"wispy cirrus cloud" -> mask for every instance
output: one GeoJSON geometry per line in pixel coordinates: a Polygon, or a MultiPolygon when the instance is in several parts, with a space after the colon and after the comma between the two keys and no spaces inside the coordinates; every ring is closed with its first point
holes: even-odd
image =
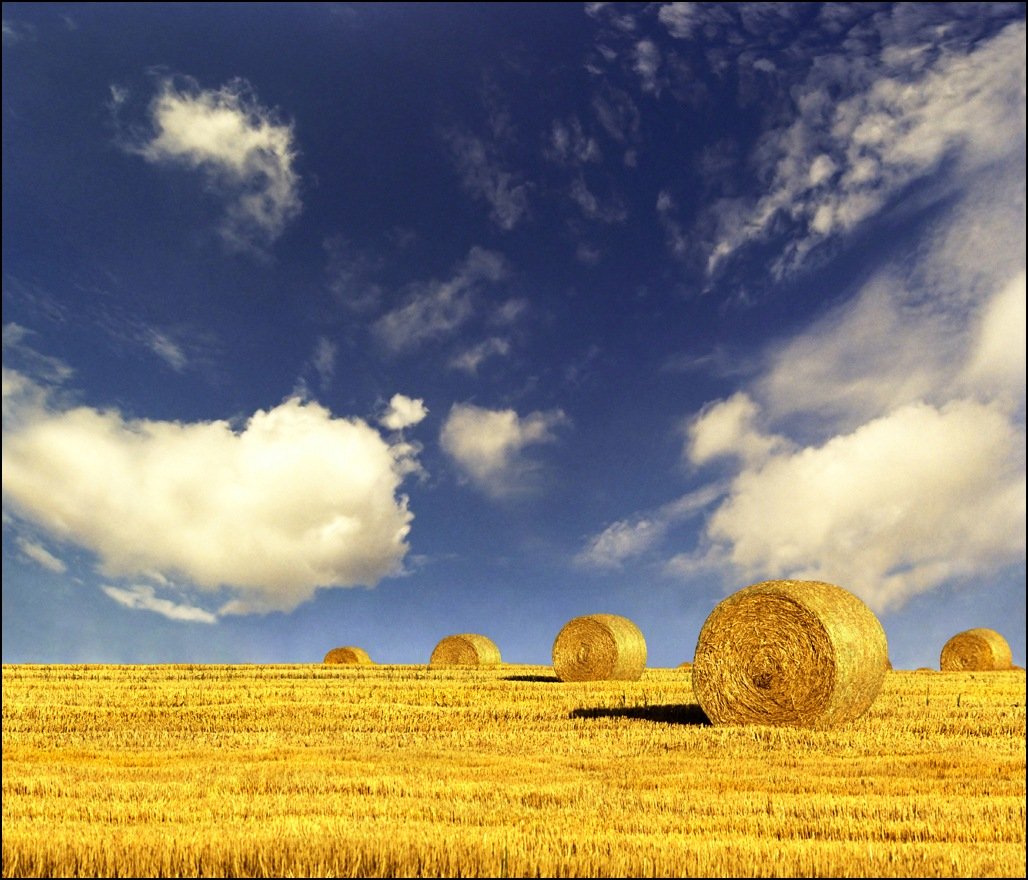
{"type": "Polygon", "coordinates": [[[724,493],[724,486],[712,485],[697,490],[652,510],[613,522],[587,540],[585,546],[574,558],[575,564],[585,567],[610,570],[621,569],[627,560],[636,558],[656,549],[675,525],[699,514],[715,500],[724,493]]]}
{"type": "Polygon", "coordinates": [[[414,285],[403,304],[379,317],[372,326],[372,332],[381,343],[393,353],[412,349],[424,342],[448,337],[470,320],[475,311],[474,296],[483,285],[500,282],[507,276],[509,270],[502,254],[476,246],[471,249],[449,280],[414,285]]]}
{"type": "Polygon", "coordinates": [[[48,550],[41,543],[19,536],[16,540],[19,549],[24,556],[44,568],[55,573],[64,573],[67,569],[66,564],[48,550]]]}
{"type": "Polygon", "coordinates": [[[937,185],[942,197],[955,185],[996,162],[1023,160],[1024,148],[1025,69],[1023,59],[1025,28],[1023,21],[978,44],[941,47],[930,52],[919,44],[885,45],[866,67],[851,68],[820,58],[803,87],[795,90],[797,115],[789,125],[768,131],[751,159],[768,182],[754,203],[715,203],[707,217],[715,230],[706,263],[711,273],[748,244],[768,240],[780,241],[781,252],[772,269],[779,277],[799,267],[817,244],[851,231],[876,214],[908,186],[939,171],[945,162],[956,170],[937,185]]]}
{"type": "Polygon", "coordinates": [[[479,368],[485,361],[495,357],[506,357],[512,348],[508,339],[492,336],[462,351],[450,359],[449,366],[453,369],[460,370],[471,375],[477,374],[479,368]]]}
{"type": "Polygon", "coordinates": [[[120,605],[135,610],[146,610],[176,621],[214,624],[218,622],[218,616],[197,606],[181,603],[165,598],[157,596],[155,588],[149,585],[134,585],[127,588],[105,585],[101,587],[103,592],[120,605]]]}
{"type": "MultiPolygon", "coordinates": [[[[295,169],[297,150],[292,124],[278,120],[277,114],[259,103],[250,85],[244,79],[235,79],[216,89],[203,89],[191,78],[163,79],[149,107],[149,131],[125,144],[127,149],[154,164],[179,166],[201,173],[208,188],[225,203],[225,212],[219,231],[228,248],[259,253],[282,234],[286,227],[301,211],[300,179],[295,169]]],[[[124,103],[125,92],[113,86],[115,104],[124,103]]]]}
{"type": "Polygon", "coordinates": [[[509,231],[519,224],[528,214],[530,209],[529,197],[530,185],[523,177],[506,167],[496,149],[483,139],[462,129],[452,128],[443,133],[443,137],[458,170],[464,189],[475,198],[486,202],[490,209],[490,220],[503,230],[509,231]]]}

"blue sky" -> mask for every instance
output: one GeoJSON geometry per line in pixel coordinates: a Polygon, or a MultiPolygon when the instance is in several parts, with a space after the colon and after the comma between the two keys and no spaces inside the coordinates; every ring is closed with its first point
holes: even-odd
{"type": "Polygon", "coordinates": [[[332,646],[360,645],[379,663],[423,663],[445,634],[480,631],[512,662],[549,664],[554,637],[571,616],[625,614],[645,633],[652,667],[691,659],[702,622],[721,598],[750,583],[777,577],[829,580],[858,594],[881,618],[896,667],[936,666],[943,642],[968,627],[995,627],[1025,662],[1025,4],[870,4],[87,4],[3,4],[3,662],[318,662],[332,646]]]}

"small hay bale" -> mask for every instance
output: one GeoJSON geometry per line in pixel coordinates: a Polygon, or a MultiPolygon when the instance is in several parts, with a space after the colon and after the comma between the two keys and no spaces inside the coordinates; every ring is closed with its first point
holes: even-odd
{"type": "Polygon", "coordinates": [[[338,664],[371,665],[373,662],[367,652],[359,647],[349,646],[332,648],[325,656],[323,662],[327,664],[338,664]]]}
{"type": "Polygon", "coordinates": [[[693,666],[693,663],[689,661],[684,661],[678,665],[678,668],[684,670],[691,670],[693,666]]]}
{"type": "Polygon", "coordinates": [[[948,640],[943,647],[940,656],[940,670],[945,671],[990,671],[1009,670],[1012,665],[1012,654],[1008,643],[1001,634],[991,629],[983,628],[976,628],[959,633],[948,640]]]}
{"type": "Polygon", "coordinates": [[[936,669],[929,667],[920,667],[913,671],[919,674],[932,674],[936,673],[936,669]]]}
{"type": "Polygon", "coordinates": [[[826,727],[854,720],[866,711],[880,691],[887,670],[888,650],[886,635],[876,616],[858,597],[836,585],[818,581],[772,580],[745,587],[718,604],[702,626],[695,653],[692,679],[696,699],[713,724],[751,724],[826,727]]]}
{"type": "Polygon", "coordinates": [[[645,640],[641,631],[632,621],[622,616],[607,614],[596,614],[574,618],[564,625],[555,639],[552,650],[553,669],[561,681],[639,680],[646,665],[647,653],[645,640]]]}
{"type": "Polygon", "coordinates": [[[440,666],[463,665],[474,666],[495,665],[501,662],[500,652],[495,643],[485,636],[477,634],[467,633],[447,636],[440,641],[433,650],[429,661],[431,666],[440,666]]]}

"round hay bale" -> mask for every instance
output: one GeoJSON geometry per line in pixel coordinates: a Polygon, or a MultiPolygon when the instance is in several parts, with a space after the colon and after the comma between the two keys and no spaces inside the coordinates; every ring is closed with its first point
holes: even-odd
{"type": "Polygon", "coordinates": [[[678,668],[684,670],[692,670],[693,663],[689,661],[684,661],[679,664],[678,668]]]}
{"type": "Polygon", "coordinates": [[[876,616],[858,597],[836,585],[818,581],[772,580],[745,587],[718,604],[702,626],[695,653],[692,677],[695,697],[713,724],[751,724],[825,727],[850,721],[864,713],[878,694],[887,671],[888,649],[886,635],[876,616]]]}
{"type": "Polygon", "coordinates": [[[940,670],[945,671],[988,671],[1009,670],[1012,665],[1012,654],[1008,643],[1001,634],[991,629],[983,628],[976,628],[959,633],[948,640],[943,647],[940,656],[940,670]]]}
{"type": "Polygon", "coordinates": [[[430,666],[467,665],[475,666],[500,664],[501,660],[500,652],[495,643],[485,636],[477,634],[466,633],[447,636],[436,645],[430,657],[430,666]]]}
{"type": "Polygon", "coordinates": [[[632,621],[622,616],[606,614],[596,614],[574,618],[564,625],[555,639],[552,650],[553,669],[561,681],[639,680],[646,665],[647,653],[645,640],[641,631],[632,621]]]}
{"type": "Polygon", "coordinates": [[[349,646],[332,648],[325,656],[323,662],[327,664],[342,664],[371,665],[373,662],[367,652],[359,647],[349,646]]]}
{"type": "Polygon", "coordinates": [[[936,674],[936,669],[929,667],[920,667],[913,671],[919,674],[936,674]]]}

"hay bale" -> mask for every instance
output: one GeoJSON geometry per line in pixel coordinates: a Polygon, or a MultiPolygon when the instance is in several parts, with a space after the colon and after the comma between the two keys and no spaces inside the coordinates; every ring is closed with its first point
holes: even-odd
{"type": "Polygon", "coordinates": [[[888,649],[886,636],[876,616],[859,598],[839,586],[818,581],[772,580],[745,587],[718,604],[702,626],[695,653],[692,677],[695,696],[713,724],[752,724],[826,727],[851,721],[865,712],[878,694],[887,671],[888,649]]]}
{"type": "Polygon", "coordinates": [[[678,668],[684,670],[692,670],[693,663],[689,661],[684,661],[679,664],[678,668]]]}
{"type": "Polygon", "coordinates": [[[639,680],[646,665],[647,653],[645,640],[641,631],[632,621],[622,616],[606,614],[595,614],[575,618],[566,623],[555,639],[552,650],[553,669],[561,681],[639,680]]]}
{"type": "Polygon", "coordinates": [[[959,633],[948,640],[943,647],[940,656],[940,670],[945,671],[990,671],[1009,670],[1012,665],[1012,654],[1008,643],[1001,634],[991,629],[983,628],[976,628],[959,633]]]}
{"type": "Polygon", "coordinates": [[[440,641],[433,650],[429,663],[433,666],[468,665],[474,666],[499,664],[501,660],[500,652],[495,643],[485,636],[477,634],[466,633],[447,636],[440,641]]]}
{"type": "Polygon", "coordinates": [[[936,669],[929,667],[920,667],[913,671],[919,674],[936,674],[936,669]]]}
{"type": "Polygon", "coordinates": [[[371,665],[373,662],[367,652],[359,647],[349,646],[332,648],[325,656],[323,662],[327,664],[342,664],[371,665]]]}

